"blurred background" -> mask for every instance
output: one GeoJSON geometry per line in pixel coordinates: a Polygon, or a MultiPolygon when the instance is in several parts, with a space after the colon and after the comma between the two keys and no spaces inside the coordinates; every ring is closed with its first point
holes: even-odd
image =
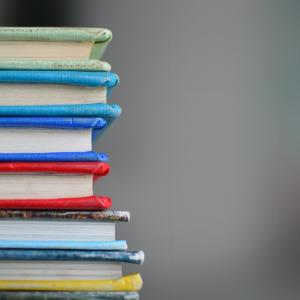
{"type": "Polygon", "coordinates": [[[112,173],[97,184],[97,192],[113,196],[114,209],[132,211],[132,223],[118,227],[118,238],[127,239],[131,250],[145,249],[146,261],[143,267],[126,267],[126,272],[140,271],[145,279],[141,299],[299,299],[299,251],[300,137],[299,133],[300,117],[299,85],[300,49],[300,2],[293,0],[155,0],[149,1],[131,0],[123,1],[71,0],[31,1],[1,0],[0,5],[0,26],[71,26],[108,27],[115,36],[104,57],[121,77],[121,83],[109,101],[119,103],[123,108],[122,116],[96,146],[96,150],[108,152],[111,157],[112,173]]]}

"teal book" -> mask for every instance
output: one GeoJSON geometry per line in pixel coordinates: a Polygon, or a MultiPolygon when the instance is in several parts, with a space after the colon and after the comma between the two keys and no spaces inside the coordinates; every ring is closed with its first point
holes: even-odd
{"type": "Polygon", "coordinates": [[[37,105],[56,105],[81,104],[106,103],[112,92],[113,88],[117,86],[119,82],[119,78],[117,74],[109,71],[83,70],[57,70],[33,69],[27,70],[23,69],[9,70],[0,68],[0,105],[24,106],[37,105]]]}

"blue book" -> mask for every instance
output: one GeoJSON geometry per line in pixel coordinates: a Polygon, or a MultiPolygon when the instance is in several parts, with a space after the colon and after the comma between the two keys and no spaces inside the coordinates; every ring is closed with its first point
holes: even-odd
{"type": "Polygon", "coordinates": [[[45,261],[49,260],[51,261],[55,260],[68,261],[81,260],[79,261],[112,262],[119,262],[137,264],[142,264],[144,261],[144,252],[142,251],[129,252],[125,251],[106,251],[84,250],[38,250],[16,249],[0,249],[0,260],[16,260],[45,261]]]}
{"type": "Polygon", "coordinates": [[[54,241],[50,241],[34,240],[30,241],[26,240],[0,240],[0,249],[59,249],[82,250],[105,250],[122,251],[127,250],[127,245],[126,241],[122,240],[112,241],[101,241],[97,242],[93,241],[82,242],[78,241],[74,242],[70,241],[59,241],[61,240],[54,241]]]}
{"type": "Polygon", "coordinates": [[[95,161],[104,162],[108,162],[109,158],[108,154],[104,153],[99,153],[91,151],[84,152],[60,152],[38,153],[0,153],[0,162],[18,161],[19,162],[76,162],[74,161],[82,162],[95,161]]]}
{"type": "MultiPolygon", "coordinates": [[[[93,140],[107,127],[107,121],[99,117],[37,117],[39,116],[27,117],[21,116],[19,117],[0,117],[0,135],[1,145],[0,150],[2,154],[2,158],[7,160],[7,156],[11,157],[18,153],[18,157],[30,159],[33,157],[38,161],[44,159],[38,153],[57,153],[52,155],[52,159],[60,157],[62,159],[60,152],[68,152],[67,156],[73,160],[77,157],[76,152],[88,152],[89,154],[85,154],[85,160],[95,161],[99,160],[94,153],[91,153],[93,140]],[[36,153],[32,155],[31,153],[36,153]]],[[[84,158],[83,154],[81,157],[84,158]]]]}

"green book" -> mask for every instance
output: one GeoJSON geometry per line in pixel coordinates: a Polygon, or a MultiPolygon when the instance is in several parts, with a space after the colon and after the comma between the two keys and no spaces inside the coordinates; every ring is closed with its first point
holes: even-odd
{"type": "Polygon", "coordinates": [[[53,60],[68,60],[99,59],[101,58],[108,44],[112,38],[112,34],[110,30],[102,28],[86,28],[64,27],[0,27],[0,59],[5,59],[9,60],[16,59],[53,60]]]}

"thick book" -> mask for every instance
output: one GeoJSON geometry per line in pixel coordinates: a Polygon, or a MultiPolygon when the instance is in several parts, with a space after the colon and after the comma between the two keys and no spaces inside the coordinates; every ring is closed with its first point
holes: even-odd
{"type": "Polygon", "coordinates": [[[17,59],[9,60],[0,58],[0,70],[63,70],[86,71],[103,71],[107,72],[111,70],[111,66],[108,62],[100,61],[95,59],[87,60],[86,59],[80,60],[37,60],[17,59]]]}
{"type": "MultiPolygon", "coordinates": [[[[107,197],[93,197],[93,182],[98,178],[107,175],[110,167],[107,163],[103,162],[0,162],[0,208],[5,208],[24,209],[23,205],[28,205],[27,209],[33,208],[37,209],[34,203],[43,204],[42,207],[53,209],[55,205],[59,209],[68,209],[68,201],[73,202],[78,202],[84,204],[85,202],[94,201],[102,202],[106,205],[111,206],[111,200],[107,197]],[[10,202],[12,207],[8,207],[10,202]],[[84,197],[82,202],[79,200],[84,197]]],[[[82,204],[79,209],[83,209],[82,204]]],[[[88,206],[86,209],[91,210],[88,206]]]]}
{"type": "Polygon", "coordinates": [[[0,58],[7,59],[13,59],[20,58],[30,60],[68,59],[72,60],[77,59],[97,59],[101,58],[108,44],[112,38],[112,34],[110,30],[102,28],[86,28],[64,27],[0,27],[0,58]]]}
{"type": "Polygon", "coordinates": [[[19,249],[6,250],[8,249],[0,250],[0,280],[39,280],[82,279],[116,279],[122,277],[122,263],[137,264],[142,264],[144,260],[144,251],[131,252],[121,251],[91,251],[83,250],[79,251],[69,250],[17,250],[19,249]]]}
{"type": "MultiPolygon", "coordinates": [[[[100,214],[99,210],[96,212],[73,212],[69,211],[65,212],[53,211],[47,213],[46,211],[41,212],[37,210],[36,215],[41,217],[39,218],[35,218],[31,216],[29,210],[23,213],[20,211],[16,214],[7,212],[1,209],[0,228],[0,239],[2,242],[7,241],[25,241],[30,243],[33,241],[44,242],[48,243],[49,241],[54,242],[60,241],[61,242],[88,242],[113,241],[116,239],[115,232],[116,222],[124,222],[128,221],[127,214],[114,212],[105,215],[103,212],[100,218],[100,214]]],[[[32,214],[34,217],[35,213],[33,210],[32,214]]]]}
{"type": "Polygon", "coordinates": [[[13,161],[18,162],[77,162],[75,161],[84,162],[89,162],[95,161],[104,162],[108,162],[109,158],[108,154],[104,153],[100,153],[92,151],[85,151],[83,152],[51,152],[43,153],[39,152],[37,153],[21,153],[23,152],[17,153],[0,153],[0,162],[9,162],[13,161]]]}
{"type": "Polygon", "coordinates": [[[137,273],[129,275],[116,279],[102,280],[0,280],[0,290],[9,291],[49,291],[82,291],[95,292],[100,291],[108,292],[115,291],[119,292],[124,291],[124,292],[139,291],[142,287],[143,282],[140,274],[137,273]]]}
{"type": "Polygon", "coordinates": [[[0,149],[0,153],[36,153],[59,152],[84,152],[92,150],[92,142],[107,125],[106,119],[91,117],[87,118],[81,117],[0,117],[0,138],[1,142],[0,149]]]}
{"type": "Polygon", "coordinates": [[[0,105],[58,105],[71,104],[106,103],[107,96],[111,93],[111,91],[119,82],[119,78],[115,73],[99,71],[85,71],[63,70],[59,71],[53,70],[0,70],[0,105]]]}
{"type": "Polygon", "coordinates": [[[46,292],[30,291],[32,292],[26,291],[0,291],[0,299],[3,300],[52,300],[108,300],[139,300],[139,296],[138,292],[50,292],[44,291],[46,292]]]}
{"type": "Polygon", "coordinates": [[[0,116],[20,116],[39,117],[43,116],[48,117],[98,117],[102,118],[106,121],[108,126],[116,119],[120,116],[122,111],[120,106],[117,104],[112,104],[99,103],[95,104],[90,104],[68,105],[45,105],[23,106],[16,106],[0,105],[0,116]]]}

